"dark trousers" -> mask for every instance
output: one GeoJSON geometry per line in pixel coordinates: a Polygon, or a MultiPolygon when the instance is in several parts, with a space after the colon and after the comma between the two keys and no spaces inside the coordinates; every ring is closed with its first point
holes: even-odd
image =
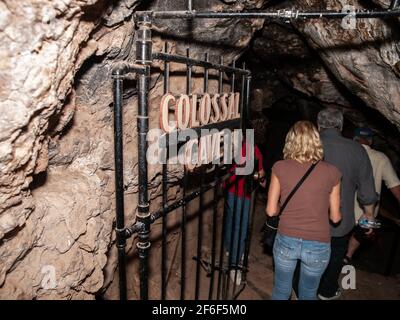
{"type": "MultiPolygon", "coordinates": [[[[331,251],[330,260],[328,265],[321,279],[319,288],[318,293],[325,297],[333,297],[336,293],[339,288],[338,280],[343,266],[343,259],[347,251],[349,238],[351,236],[347,235],[343,237],[331,237],[331,251]]],[[[298,297],[299,263],[294,274],[293,289],[298,297]]]]}
{"type": "Polygon", "coordinates": [[[333,297],[336,293],[339,288],[338,280],[343,266],[343,258],[345,257],[348,247],[349,235],[341,237],[331,237],[331,254],[329,263],[327,268],[321,279],[319,288],[318,293],[325,297],[333,297]]]}

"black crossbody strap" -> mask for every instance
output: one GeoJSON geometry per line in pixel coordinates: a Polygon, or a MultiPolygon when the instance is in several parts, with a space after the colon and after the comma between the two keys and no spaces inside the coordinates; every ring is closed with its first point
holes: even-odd
{"type": "Polygon", "coordinates": [[[307,178],[315,168],[319,161],[310,166],[310,167],[306,172],[302,178],[301,178],[297,184],[293,189],[285,200],[280,209],[279,214],[280,215],[281,215],[288,203],[300,187],[307,178]]]}

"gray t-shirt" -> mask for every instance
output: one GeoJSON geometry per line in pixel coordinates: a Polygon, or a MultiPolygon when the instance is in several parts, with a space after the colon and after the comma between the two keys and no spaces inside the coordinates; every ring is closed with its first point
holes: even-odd
{"type": "Polygon", "coordinates": [[[331,233],[332,237],[342,237],[349,233],[355,225],[354,200],[356,189],[358,200],[362,205],[368,205],[376,203],[378,199],[375,189],[373,176],[373,172],[371,164],[367,154],[363,147],[358,143],[352,140],[345,138],[335,129],[324,129],[321,133],[321,139],[323,144],[324,154],[324,160],[338,168],[342,172],[341,195],[341,207],[342,219],[339,224],[331,227],[331,233]]]}

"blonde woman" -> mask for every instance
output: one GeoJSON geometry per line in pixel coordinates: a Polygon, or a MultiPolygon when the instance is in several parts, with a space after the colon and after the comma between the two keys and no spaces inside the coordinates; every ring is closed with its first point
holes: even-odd
{"type": "Polygon", "coordinates": [[[323,161],[323,151],[319,134],[315,126],[310,121],[299,121],[288,132],[283,152],[284,160],[278,162],[273,166],[266,210],[267,215],[271,217],[277,215],[279,211],[279,204],[283,203],[290,193],[313,164],[316,164],[313,170],[301,185],[287,204],[281,215],[278,230],[273,249],[275,268],[275,278],[272,299],[277,300],[286,300],[290,298],[294,271],[298,260],[300,260],[299,299],[316,300],[317,291],[321,277],[328,264],[330,255],[330,235],[329,218],[333,223],[337,223],[341,220],[340,205],[340,186],[341,174],[337,168],[323,161]]]}

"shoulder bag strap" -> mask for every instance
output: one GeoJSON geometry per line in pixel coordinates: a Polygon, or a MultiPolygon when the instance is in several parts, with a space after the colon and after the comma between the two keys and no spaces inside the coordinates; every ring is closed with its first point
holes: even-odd
{"type": "Polygon", "coordinates": [[[307,178],[315,168],[319,161],[310,166],[310,167],[296,185],[285,200],[280,209],[278,216],[280,216],[284,210],[288,203],[300,187],[307,178]]]}

